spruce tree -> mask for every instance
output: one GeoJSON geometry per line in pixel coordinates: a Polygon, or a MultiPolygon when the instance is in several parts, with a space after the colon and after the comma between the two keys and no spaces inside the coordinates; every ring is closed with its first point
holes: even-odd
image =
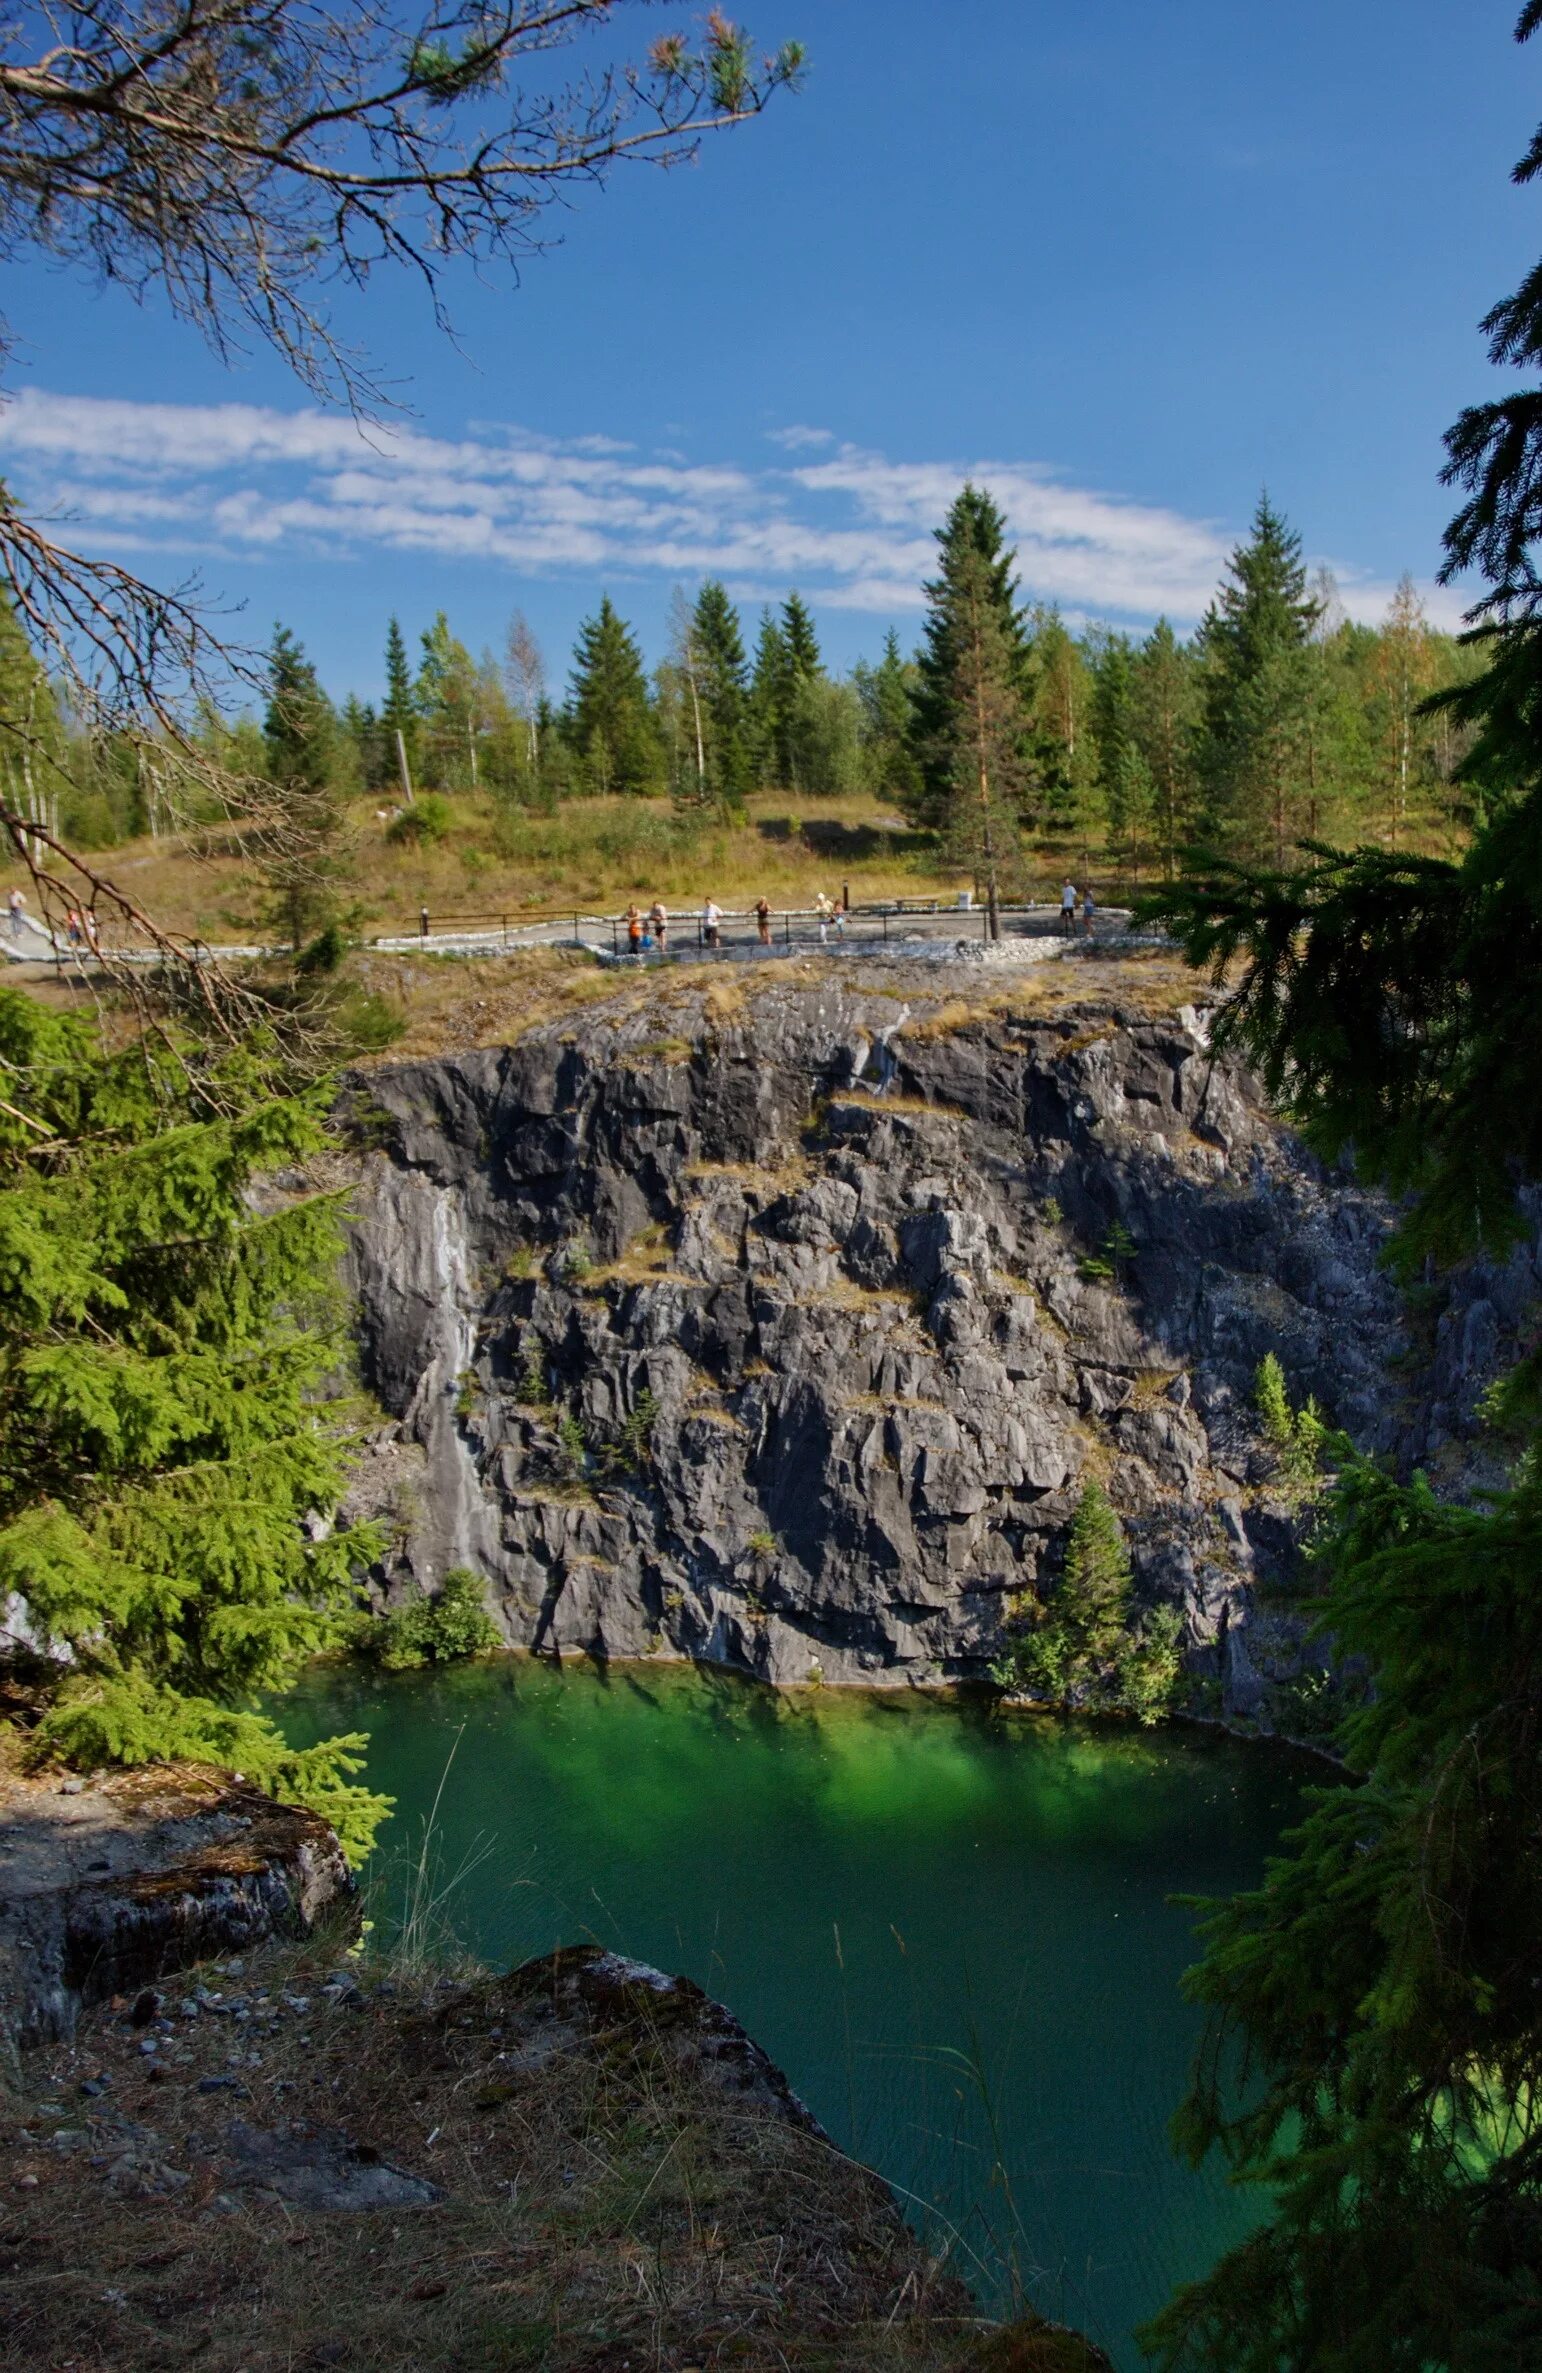
{"type": "Polygon", "coordinates": [[[289,630],[278,625],[268,655],[269,693],[263,728],[268,776],[273,787],[275,813],[260,845],[259,871],[267,894],[267,918],[284,935],[294,955],[339,918],[339,884],[344,868],[345,816],[335,787],[336,721],[312,665],[289,630]]]}
{"type": "Polygon", "coordinates": [[[1153,820],[1155,786],[1137,731],[1136,671],[1130,642],[1123,635],[1111,634],[1104,639],[1094,662],[1093,720],[1110,856],[1125,863],[1134,882],[1139,880],[1142,851],[1153,820]]]}
{"type": "Polygon", "coordinates": [[[752,782],[748,673],[738,613],[721,581],[711,579],[702,584],[694,610],[694,638],[700,666],[709,786],[716,799],[728,809],[739,809],[752,782]]]}
{"type": "MultiPolygon", "coordinates": [[[[1542,1361],[1534,1351],[1488,1399],[1494,1459],[1510,1462],[1510,1485],[1464,1507],[1420,1475],[1402,1479],[1333,1440],[1337,1479],[1316,1522],[1323,1630],[1373,1685],[1343,1719],[1338,1740],[1354,1785],[1320,1792],[1258,1888],[1206,1911],[1203,1957],[1188,1986],[1210,2019],[1179,2137],[1195,2160],[1214,2149],[1267,2206],[1259,2228],[1171,2301],[1145,2339],[1169,2373],[1485,2373],[1542,2362],[1542,2004],[1536,1979],[1542,1879],[1542,1361]]],[[[1448,702],[1476,741],[1468,764],[1506,791],[1457,862],[1370,848],[1328,853],[1289,877],[1229,868],[1154,901],[1195,960],[1231,982],[1213,1037],[1244,1051],[1325,1154],[1347,1154],[1402,1199],[1396,1256],[1414,1276],[1531,1234],[1542,1151],[1534,1046],[1542,983],[1542,584],[1534,566],[1542,515],[1542,390],[1530,385],[1462,415],[1449,437],[1450,471],[1469,495],[1448,532],[1448,566],[1486,572],[1478,642],[1485,673],[1448,702]]],[[[1489,318],[1498,362],[1542,364],[1542,269],[1489,318]]],[[[1530,0],[1518,27],[1523,40],[1542,26],[1542,0],[1530,0]]],[[[1518,175],[1542,172],[1541,131],[1518,175]]]]}
{"type": "Polygon", "coordinates": [[[250,1700],[283,1687],[309,1658],[338,1641],[354,1604],[352,1576],[379,1551],[372,1529],[326,1528],[343,1492],[355,1420],[324,1392],[346,1361],[347,1310],[335,1284],[341,1245],[335,1196],[252,1197],[255,1182],[300,1164],[323,1143],[320,1097],[286,1093],[281,1062],[258,1046],[216,1057],[167,1033],[105,1046],[91,1024],[0,988],[0,1059],[6,1078],[0,1145],[0,1599],[14,1594],[38,1656],[26,1680],[41,1717],[26,1735],[26,1753],[96,1766],[181,1758],[238,1766],[253,1783],[322,1811],[360,1859],[385,1803],[350,1782],[366,1742],[351,1735],[295,1752],[250,1700]]]}
{"type": "Polygon", "coordinates": [[[570,717],[573,740],[591,787],[597,793],[649,794],[660,788],[663,756],[640,652],[632,634],[606,595],[597,614],[581,624],[571,679],[570,717]]]}
{"type": "Polygon", "coordinates": [[[1030,613],[1027,674],[1030,727],[1029,740],[1036,791],[1033,820],[1041,828],[1076,844],[1084,867],[1090,864],[1090,848],[1101,818],[1101,787],[1096,736],[1093,723],[1094,679],[1084,644],[1068,630],[1057,608],[1039,605],[1030,613]]]}
{"type": "Polygon", "coordinates": [[[1197,786],[1195,744],[1199,710],[1197,668],[1193,652],[1178,639],[1168,619],[1161,618],[1137,654],[1132,689],[1134,734],[1150,776],[1152,828],[1164,877],[1174,879],[1178,868],[1178,852],[1191,840],[1195,826],[1197,786]]]}
{"type": "Polygon", "coordinates": [[[781,638],[785,661],[778,720],[782,780],[795,794],[823,794],[833,788],[825,760],[826,725],[821,697],[826,681],[812,616],[796,590],[784,602],[781,618],[781,638]]]}
{"type": "Polygon", "coordinates": [[[1004,518],[988,492],[966,483],[935,536],[939,554],[938,575],[925,586],[928,607],[912,694],[910,741],[917,779],[910,792],[906,811],[917,824],[941,830],[952,811],[955,787],[954,750],[962,586],[983,597],[992,616],[988,636],[992,649],[1002,654],[1021,714],[1017,730],[1018,756],[1027,757],[1027,651],[1014,574],[1015,552],[1007,547],[1004,518]]]}
{"type": "Polygon", "coordinates": [[[996,568],[967,537],[949,557],[946,636],[934,646],[947,650],[950,666],[943,699],[932,703],[939,739],[923,753],[923,762],[946,783],[946,801],[937,813],[944,851],[953,864],[966,867],[987,898],[991,938],[999,937],[999,901],[1004,879],[1018,864],[1018,823],[1027,779],[1022,752],[1022,711],[1018,647],[1002,616],[996,568]]]}
{"type": "Polygon", "coordinates": [[[412,673],[399,620],[393,615],[388,624],[385,660],[387,693],[380,716],[393,779],[400,783],[398,734],[405,752],[409,771],[415,788],[419,761],[419,716],[412,673]]]}
{"type": "Polygon", "coordinates": [[[763,789],[790,788],[786,771],[785,726],[790,701],[791,671],[785,635],[769,607],[761,615],[749,701],[749,731],[752,763],[757,784],[763,789]]]}
{"type": "Polygon", "coordinates": [[[1233,551],[1225,581],[1200,630],[1205,667],[1204,826],[1207,838],[1222,853],[1249,858],[1270,857],[1278,868],[1306,828],[1309,728],[1313,681],[1310,639],[1321,606],[1308,590],[1300,540],[1264,494],[1256,510],[1249,539],[1233,551]]]}
{"type": "Polygon", "coordinates": [[[912,745],[912,699],[917,670],[904,660],[895,628],[886,631],[882,657],[877,667],[859,666],[853,675],[864,713],[864,753],[869,786],[878,796],[892,798],[906,815],[911,811],[919,792],[919,773],[912,745]]]}

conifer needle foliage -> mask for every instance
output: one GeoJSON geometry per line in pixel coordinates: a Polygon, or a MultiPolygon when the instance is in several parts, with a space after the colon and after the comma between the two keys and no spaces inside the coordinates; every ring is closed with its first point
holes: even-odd
{"type": "MultiPolygon", "coordinates": [[[[1373,1680],[1339,1734],[1354,1785],[1319,1794],[1258,1889],[1205,1909],[1203,1958],[1187,1982],[1211,2021],[1178,2136],[1194,2159],[1216,2149],[1270,2204],[1258,2231],[1172,2300],[1143,2337],[1167,2373],[1506,2373],[1542,2360],[1542,1441],[1535,1358],[1493,1400],[1519,1454],[1509,1489],[1462,1506],[1329,1443],[1337,1480],[1320,1504],[1313,1552],[1326,1580],[1321,1627],[1373,1680]]],[[[1542,411],[1536,391],[1464,415],[1450,435],[1451,475],[1473,494],[1447,536],[1452,566],[1478,563],[1494,588],[1474,614],[1488,672],[1463,695],[1489,815],[1460,865],[1322,848],[1303,875],[1220,870],[1161,901],[1191,954],[1232,986],[1218,1036],[1242,1047],[1318,1141],[1406,1195],[1403,1256],[1438,1261],[1506,1243],[1530,1218],[1522,1193],[1542,1175],[1535,1046],[1542,988],[1542,588],[1534,569],[1542,411]]],[[[1497,361],[1542,359],[1542,268],[1489,323],[1497,361]]],[[[1264,1425],[1297,1427],[1279,1379],[1259,1379],[1264,1425]]],[[[1542,0],[1532,0],[1517,29],[1524,40],[1542,24],[1542,0]]]]}
{"type": "Polygon", "coordinates": [[[339,1240],[335,1197],[306,1195],[258,1210],[249,1195],[254,1179],[310,1154],[323,1140],[317,1093],[286,1094],[261,1048],[217,1059],[161,1037],[109,1051],[90,1024],[0,989],[0,1596],[9,1633],[33,1645],[46,1701],[32,1750],[88,1765],[182,1758],[233,1764],[280,1799],[309,1803],[334,1823],[352,1859],[364,1854],[386,1802],[352,1782],[366,1742],[351,1735],[296,1753],[251,1705],[339,1635],[354,1572],[376,1547],[369,1529],[332,1529],[349,1443],[347,1415],[323,1391],[344,1360],[346,1311],[333,1283],[339,1240]]]}

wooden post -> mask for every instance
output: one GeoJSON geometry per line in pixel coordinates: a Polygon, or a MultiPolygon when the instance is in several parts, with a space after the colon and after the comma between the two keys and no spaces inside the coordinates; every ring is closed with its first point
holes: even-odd
{"type": "Polygon", "coordinates": [[[395,740],[401,781],[405,799],[409,805],[414,803],[414,793],[403,731],[398,727],[395,731],[395,740]]]}

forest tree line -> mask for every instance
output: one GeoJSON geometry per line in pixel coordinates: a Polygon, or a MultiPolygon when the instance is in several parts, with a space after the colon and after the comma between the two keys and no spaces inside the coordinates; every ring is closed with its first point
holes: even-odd
{"type": "MultiPolygon", "coordinates": [[[[1457,639],[1432,628],[1409,577],[1376,627],[1349,620],[1326,573],[1308,581],[1299,539],[1264,498],[1199,629],[1185,638],[1164,618],[1144,638],[1098,625],[1075,632],[1052,605],[1021,602],[1003,520],[988,492],[966,485],[941,530],[920,648],[909,657],[891,628],[878,658],[840,674],[827,667],[809,606],[797,592],[761,612],[753,640],[721,580],[673,597],[666,653],[650,670],[637,635],[606,594],[581,626],[565,680],[556,681],[528,621],[516,613],[501,653],[472,654],[441,611],[413,646],[394,616],[385,635],[383,700],[330,697],[296,637],[277,626],[267,656],[266,712],[227,723],[210,712],[198,728],[224,764],[309,800],[475,792],[548,813],[570,799],[621,794],[731,817],[757,791],[804,803],[870,793],[936,839],[954,863],[1010,888],[1031,847],[1064,846],[1067,863],[1098,857],[1130,878],[1177,872],[1190,846],[1284,865],[1306,841],[1369,838],[1395,850],[1455,846],[1474,819],[1474,786],[1460,780],[1463,730],[1429,698],[1471,678],[1478,662],[1457,639]]],[[[0,622],[0,761],[12,799],[77,845],[102,848],[179,821],[140,749],[78,732],[9,613],[0,622]]]]}

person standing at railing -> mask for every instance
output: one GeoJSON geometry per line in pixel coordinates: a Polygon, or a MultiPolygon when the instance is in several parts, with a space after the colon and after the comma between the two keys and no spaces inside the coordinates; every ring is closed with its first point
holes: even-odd
{"type": "Polygon", "coordinates": [[[1064,935],[1070,936],[1074,935],[1075,921],[1075,911],[1077,903],[1077,887],[1071,880],[1067,879],[1063,886],[1061,897],[1061,930],[1064,935]]]}
{"type": "Polygon", "coordinates": [[[767,946],[771,945],[771,907],[763,894],[757,901],[754,910],[757,922],[760,945],[767,946]]]}
{"type": "Polygon", "coordinates": [[[702,918],[703,945],[708,949],[718,951],[721,945],[720,927],[721,923],[721,910],[709,894],[704,903],[702,918]]]}
{"type": "Polygon", "coordinates": [[[824,892],[820,891],[816,896],[816,910],[818,925],[818,935],[821,946],[826,945],[832,913],[832,902],[824,892]]]}
{"type": "Polygon", "coordinates": [[[429,911],[425,903],[420,908],[420,939],[425,942],[429,935],[429,911]]]}
{"type": "Polygon", "coordinates": [[[8,895],[7,906],[11,933],[14,938],[21,938],[26,920],[26,908],[27,902],[20,888],[13,887],[8,895]]]}
{"type": "Polygon", "coordinates": [[[650,911],[649,918],[656,944],[661,955],[667,952],[668,913],[662,901],[656,899],[650,911]]]}
{"type": "Polygon", "coordinates": [[[627,937],[629,955],[636,956],[641,954],[644,934],[643,919],[639,909],[634,901],[628,908],[625,916],[627,937]]]}

